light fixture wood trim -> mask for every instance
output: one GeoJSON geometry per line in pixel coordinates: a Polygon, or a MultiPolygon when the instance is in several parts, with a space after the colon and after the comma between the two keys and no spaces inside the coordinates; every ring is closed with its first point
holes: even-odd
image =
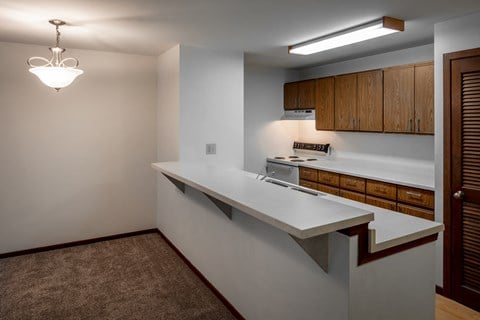
{"type": "Polygon", "coordinates": [[[384,16],[383,19],[383,26],[390,29],[394,29],[400,31],[404,31],[404,24],[405,26],[404,20],[394,18],[386,16],[384,16]]]}

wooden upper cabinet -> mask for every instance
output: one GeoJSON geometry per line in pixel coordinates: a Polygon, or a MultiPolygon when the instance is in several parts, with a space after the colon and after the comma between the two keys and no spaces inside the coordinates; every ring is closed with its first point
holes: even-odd
{"type": "Polygon", "coordinates": [[[311,79],[313,80],[309,80],[287,83],[284,84],[284,109],[286,110],[307,109],[311,109],[315,108],[315,79],[311,79]]]}
{"type": "Polygon", "coordinates": [[[343,130],[352,131],[356,129],[357,113],[357,74],[350,74],[335,77],[335,130],[343,130]]]}
{"type": "Polygon", "coordinates": [[[298,89],[298,82],[293,82],[291,83],[285,83],[284,86],[284,109],[287,110],[292,110],[297,109],[298,89]]]}
{"type": "Polygon", "coordinates": [[[434,70],[433,61],[428,63],[415,65],[415,133],[434,134],[434,70]]]}
{"type": "Polygon", "coordinates": [[[357,130],[361,131],[382,132],[383,130],[383,74],[382,70],[376,70],[357,74],[357,111],[358,117],[357,126],[357,130]]]}
{"type": "Polygon", "coordinates": [[[315,94],[316,96],[315,100],[316,104],[316,130],[332,130],[335,128],[334,125],[334,77],[328,77],[327,78],[317,79],[316,82],[315,94]]]}
{"type": "Polygon", "coordinates": [[[398,132],[409,133],[414,132],[414,65],[408,65],[406,66],[394,67],[384,69],[384,132],[398,132]]]}
{"type": "Polygon", "coordinates": [[[307,80],[298,82],[298,106],[297,104],[298,109],[314,109],[315,107],[315,79],[310,79],[312,80],[307,80]]]}

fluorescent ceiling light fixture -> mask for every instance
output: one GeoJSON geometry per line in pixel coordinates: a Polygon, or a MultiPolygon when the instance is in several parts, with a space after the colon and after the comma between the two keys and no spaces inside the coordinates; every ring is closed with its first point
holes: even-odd
{"type": "Polygon", "coordinates": [[[401,31],[404,31],[404,22],[405,21],[389,17],[383,17],[383,18],[358,26],[335,33],[301,43],[289,47],[289,53],[303,55],[307,55],[332,49],[382,36],[401,31]]]}
{"type": "Polygon", "coordinates": [[[78,58],[67,58],[63,59],[62,56],[66,49],[59,47],[60,36],[59,27],[60,26],[65,24],[65,22],[57,19],[53,19],[48,22],[56,26],[56,46],[49,49],[52,55],[50,60],[42,57],[32,57],[27,60],[27,64],[31,67],[29,70],[32,74],[36,75],[44,84],[57,90],[57,91],[69,85],[74,81],[76,77],[84,73],[83,70],[77,68],[79,64],[78,58]],[[34,64],[35,59],[41,61],[45,64],[39,65],[34,64]]]}

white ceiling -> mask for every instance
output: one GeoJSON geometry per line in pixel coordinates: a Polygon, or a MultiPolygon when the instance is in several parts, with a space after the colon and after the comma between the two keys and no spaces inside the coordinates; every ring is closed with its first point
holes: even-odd
{"type": "Polygon", "coordinates": [[[178,43],[222,49],[245,51],[246,60],[250,62],[291,68],[329,63],[433,42],[434,23],[480,10],[480,0],[278,0],[64,0],[0,0],[0,41],[53,46],[55,37],[54,28],[47,21],[55,17],[64,20],[70,25],[61,28],[61,45],[65,47],[150,55],[157,55],[178,43]],[[288,55],[287,46],[379,18],[386,15],[405,20],[406,24],[405,32],[309,56],[288,55]]]}

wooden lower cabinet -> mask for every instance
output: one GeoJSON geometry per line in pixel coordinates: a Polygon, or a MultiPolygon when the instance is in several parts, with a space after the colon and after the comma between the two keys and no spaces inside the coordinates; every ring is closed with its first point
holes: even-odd
{"type": "Polygon", "coordinates": [[[302,179],[300,179],[300,183],[299,181],[300,186],[312,189],[317,190],[317,186],[318,184],[314,182],[302,179]]]}
{"type": "Polygon", "coordinates": [[[397,211],[406,214],[434,221],[434,211],[432,210],[425,209],[408,205],[400,203],[398,203],[397,206],[397,211]]]}
{"type": "Polygon", "coordinates": [[[307,180],[311,181],[316,182],[318,178],[317,171],[318,170],[310,168],[304,167],[300,167],[299,171],[300,179],[303,180],[307,180]]]}
{"type": "Polygon", "coordinates": [[[339,189],[340,188],[327,185],[321,184],[317,184],[317,190],[323,192],[338,196],[339,194],[339,189]]]}
{"type": "Polygon", "coordinates": [[[366,195],[365,203],[375,206],[391,210],[395,211],[397,206],[396,202],[394,201],[384,199],[372,196],[366,195]]]}
{"type": "Polygon", "coordinates": [[[427,190],[410,187],[347,175],[300,166],[300,184],[301,186],[368,204],[378,207],[434,221],[434,192],[427,190]]]}
{"type": "Polygon", "coordinates": [[[365,194],[360,193],[346,190],[342,189],[340,189],[339,194],[339,196],[353,200],[365,203],[365,194]]]}
{"type": "Polygon", "coordinates": [[[381,198],[388,199],[394,201],[396,201],[397,195],[397,186],[394,184],[388,183],[372,180],[367,180],[366,185],[366,194],[381,198]]]}
{"type": "Polygon", "coordinates": [[[316,180],[320,183],[338,187],[339,185],[339,174],[321,170],[318,170],[318,180],[316,180]]]}
{"type": "Polygon", "coordinates": [[[410,204],[416,206],[432,209],[434,208],[434,192],[426,190],[415,188],[400,186],[398,186],[397,191],[397,201],[401,203],[405,203],[410,204]]]}
{"type": "Polygon", "coordinates": [[[365,193],[365,179],[352,176],[344,175],[340,175],[340,188],[344,189],[361,193],[365,193]]]}

